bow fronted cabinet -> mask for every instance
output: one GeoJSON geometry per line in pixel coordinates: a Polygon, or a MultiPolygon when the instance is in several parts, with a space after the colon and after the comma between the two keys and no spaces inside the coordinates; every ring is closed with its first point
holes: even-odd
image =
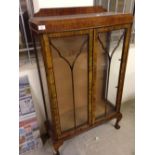
{"type": "Polygon", "coordinates": [[[52,135],[53,145],[57,154],[59,154],[58,148],[62,145],[63,141],[90,129],[91,129],[103,123],[112,119],[116,119],[115,128],[120,129],[119,122],[123,116],[120,111],[123,88],[126,67],[133,19],[132,14],[110,13],[101,7],[77,7],[75,8],[43,9],[36,13],[32,19],[30,19],[30,27],[35,44],[36,38],[41,42],[41,51],[45,68],[50,104],[50,114],[52,119],[49,122],[48,129],[52,135]]]}

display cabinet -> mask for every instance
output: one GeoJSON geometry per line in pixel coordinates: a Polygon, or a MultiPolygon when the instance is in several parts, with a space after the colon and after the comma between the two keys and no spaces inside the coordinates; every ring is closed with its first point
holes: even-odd
{"type": "Polygon", "coordinates": [[[43,9],[42,8],[30,21],[30,27],[35,44],[36,37],[40,40],[47,81],[50,103],[50,112],[52,120],[49,123],[50,128],[48,128],[52,136],[53,144],[57,154],[59,154],[58,148],[62,145],[64,140],[68,139],[83,132],[93,128],[103,123],[112,119],[116,119],[115,128],[120,129],[119,122],[122,117],[120,110],[123,88],[126,67],[128,54],[133,17],[131,14],[107,13],[105,8],[99,7],[78,7],[76,8],[43,9]]]}

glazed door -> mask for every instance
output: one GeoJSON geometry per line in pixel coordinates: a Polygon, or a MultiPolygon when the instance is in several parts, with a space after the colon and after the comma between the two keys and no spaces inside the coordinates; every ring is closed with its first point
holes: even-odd
{"type": "Polygon", "coordinates": [[[101,120],[107,119],[111,117],[117,113],[120,109],[123,87],[125,72],[125,70],[127,58],[130,34],[130,26],[128,25],[123,25],[121,26],[105,27],[97,29],[94,32],[94,57],[93,55],[94,67],[93,92],[95,92],[93,104],[93,123],[94,123],[101,120]]]}
{"type": "Polygon", "coordinates": [[[55,124],[57,135],[60,138],[66,133],[70,131],[74,132],[78,129],[82,128],[84,126],[88,126],[91,121],[90,112],[91,106],[92,74],[92,45],[93,41],[92,34],[92,30],[86,30],[82,31],[75,31],[69,32],[53,33],[49,35],[44,35],[45,50],[47,53],[46,57],[48,62],[48,82],[50,86],[49,90],[51,90],[51,105],[53,121],[55,124]]]}

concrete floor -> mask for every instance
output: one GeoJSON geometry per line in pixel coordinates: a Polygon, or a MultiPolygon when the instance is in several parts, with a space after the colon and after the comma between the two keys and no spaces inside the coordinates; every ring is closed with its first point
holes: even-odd
{"type": "MultiPolygon", "coordinates": [[[[134,101],[129,101],[131,102],[124,103],[121,110],[123,114],[123,118],[121,122],[120,123],[121,127],[120,130],[116,130],[113,126],[115,122],[114,120],[112,121],[95,128],[76,137],[64,142],[64,143],[60,149],[60,154],[63,155],[134,155],[135,149],[134,145],[135,139],[134,130],[135,132],[134,115],[134,101]]],[[[49,139],[45,144],[42,149],[27,153],[26,155],[53,155],[52,150],[52,145],[49,139]]]]}

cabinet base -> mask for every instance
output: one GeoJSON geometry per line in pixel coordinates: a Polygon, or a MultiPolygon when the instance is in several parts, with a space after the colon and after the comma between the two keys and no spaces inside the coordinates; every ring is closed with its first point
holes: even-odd
{"type": "Polygon", "coordinates": [[[53,143],[54,151],[54,155],[60,155],[59,149],[62,144],[63,146],[63,141],[64,141],[73,137],[92,128],[93,128],[104,123],[104,121],[108,121],[114,119],[116,119],[116,122],[114,126],[116,129],[120,129],[120,127],[119,122],[120,122],[122,118],[122,114],[119,112],[120,113],[116,113],[112,116],[108,118],[107,119],[107,120],[96,122],[96,124],[95,124],[91,127],[90,128],[86,127],[86,129],[80,131],[75,134],[76,133],[72,134],[71,133],[70,131],[65,137],[64,137],[60,140],[53,143]]]}

